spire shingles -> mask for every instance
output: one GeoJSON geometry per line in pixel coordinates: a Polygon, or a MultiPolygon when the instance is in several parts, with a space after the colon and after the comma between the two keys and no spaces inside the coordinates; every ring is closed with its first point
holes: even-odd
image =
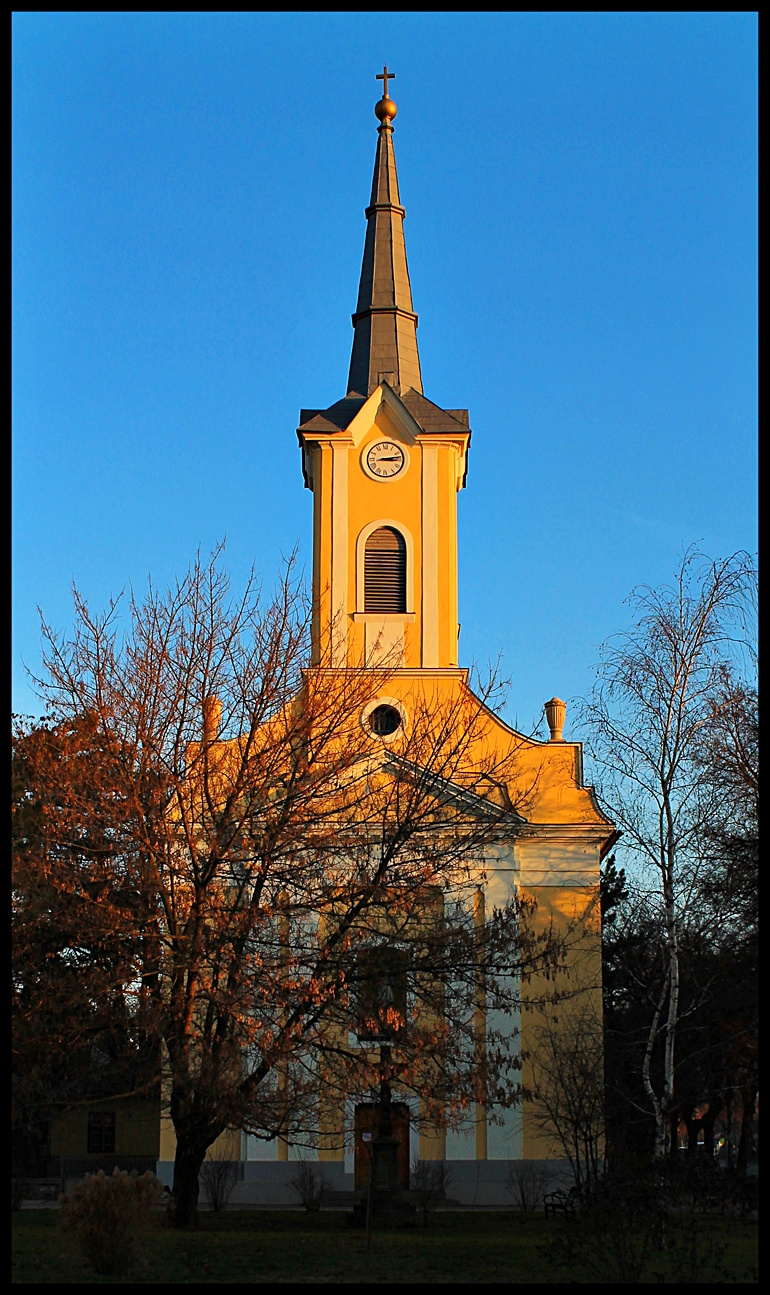
{"type": "Polygon", "coordinates": [[[390,121],[386,117],[380,125],[370,204],[366,211],[367,229],[356,312],[353,316],[354,338],[347,391],[369,396],[383,378],[400,394],[412,388],[421,393],[422,383],[416,334],[417,317],[413,310],[403,228],[405,210],[401,205],[390,121]]]}

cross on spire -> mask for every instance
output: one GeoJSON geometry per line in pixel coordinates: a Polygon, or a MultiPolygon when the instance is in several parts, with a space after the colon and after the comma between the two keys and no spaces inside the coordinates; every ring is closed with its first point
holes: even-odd
{"type": "Polygon", "coordinates": [[[383,72],[382,74],[376,74],[376,79],[383,80],[384,84],[383,89],[383,97],[388,98],[388,83],[389,79],[395,79],[395,73],[389,72],[387,65],[384,65],[383,72]]]}

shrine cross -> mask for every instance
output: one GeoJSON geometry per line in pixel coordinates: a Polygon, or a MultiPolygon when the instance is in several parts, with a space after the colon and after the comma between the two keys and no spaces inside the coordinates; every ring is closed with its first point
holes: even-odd
{"type": "Polygon", "coordinates": [[[384,84],[383,91],[383,97],[388,98],[388,83],[389,79],[395,79],[395,74],[389,71],[386,64],[384,66],[382,74],[376,74],[376,79],[383,80],[384,84]]]}

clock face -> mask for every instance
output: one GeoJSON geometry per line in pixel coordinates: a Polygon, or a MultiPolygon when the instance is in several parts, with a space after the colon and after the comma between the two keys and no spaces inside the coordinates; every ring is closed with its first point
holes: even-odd
{"type": "Polygon", "coordinates": [[[366,453],[366,465],[370,473],[374,476],[381,479],[392,478],[401,472],[405,464],[405,455],[400,446],[390,441],[381,441],[372,445],[366,453]]]}

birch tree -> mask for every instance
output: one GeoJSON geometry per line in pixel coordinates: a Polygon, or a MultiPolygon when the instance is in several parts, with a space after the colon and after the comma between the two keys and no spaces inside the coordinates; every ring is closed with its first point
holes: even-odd
{"type": "Polygon", "coordinates": [[[671,586],[637,588],[629,601],[634,615],[630,629],[604,643],[595,687],[583,707],[588,752],[598,771],[599,792],[621,830],[637,912],[646,914],[656,934],[659,978],[639,991],[650,995],[651,1008],[641,1067],[644,1092],[655,1119],[655,1152],[662,1156],[669,1147],[670,1121],[678,1103],[675,1090],[677,1037],[681,1021],[680,945],[684,923],[702,894],[714,829],[723,825],[730,788],[714,774],[714,762],[708,755],[729,719],[725,680],[730,671],[752,671],[754,663],[755,568],[745,552],[713,562],[692,548],[686,551],[671,586]]]}

